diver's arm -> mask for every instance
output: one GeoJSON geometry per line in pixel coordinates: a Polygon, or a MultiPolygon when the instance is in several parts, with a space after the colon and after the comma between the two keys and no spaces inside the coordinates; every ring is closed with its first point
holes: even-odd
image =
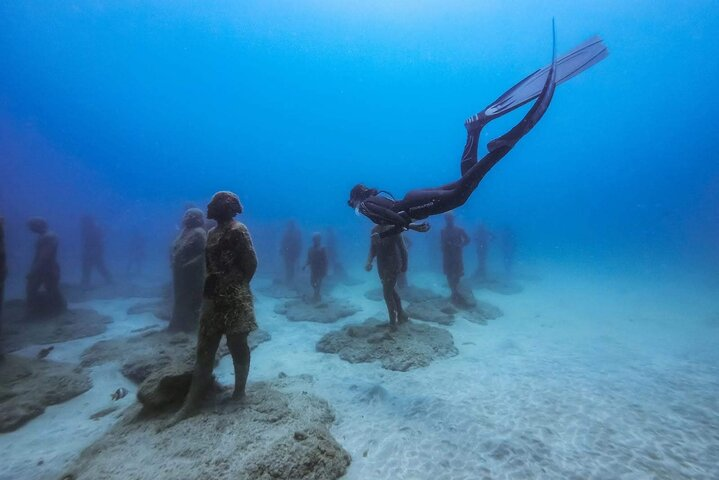
{"type": "Polygon", "coordinates": [[[371,201],[366,201],[363,205],[365,211],[362,212],[375,223],[382,224],[388,224],[401,227],[406,230],[410,223],[409,219],[389,209],[371,201]]]}

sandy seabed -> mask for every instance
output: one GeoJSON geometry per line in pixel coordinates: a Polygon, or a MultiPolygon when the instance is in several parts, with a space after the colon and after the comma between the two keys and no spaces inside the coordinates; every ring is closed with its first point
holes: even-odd
{"type": "MultiPolygon", "coordinates": [[[[523,292],[511,296],[476,290],[477,297],[498,306],[505,315],[482,326],[468,321],[459,314],[453,325],[442,327],[450,331],[460,354],[405,373],[385,370],[378,364],[350,364],[333,355],[317,353],[314,345],[325,333],[373,316],[385,319],[384,304],[366,298],[363,293],[376,287],[376,275],[367,275],[364,285],[335,287],[334,297],[352,299],[363,311],[332,324],[288,321],[274,310],[280,300],[258,294],[257,319],[273,338],[254,350],[250,381],[275,379],[281,371],[289,375],[310,374],[315,378],[314,392],[333,406],[337,419],[331,433],[353,457],[346,479],[513,479],[518,478],[719,479],[719,295],[708,286],[686,279],[671,282],[585,273],[555,266],[541,269],[541,278],[522,280],[523,292]]],[[[118,364],[106,364],[90,369],[94,388],[64,404],[48,407],[45,413],[16,431],[0,435],[0,480],[58,479],[71,460],[112,426],[122,409],[134,403],[137,387],[121,375],[118,364]],[[118,404],[121,410],[93,421],[92,414],[118,404]],[[131,393],[117,403],[109,395],[121,386],[131,393]]],[[[114,318],[105,334],[55,345],[52,360],[79,363],[81,352],[99,340],[132,334],[132,330],[165,325],[150,314],[126,315],[127,310],[137,299],[90,301],[82,304],[114,318]]],[[[412,275],[411,282],[445,292],[441,276],[412,275]]],[[[233,384],[231,360],[225,357],[216,371],[221,383],[233,384]]],[[[33,357],[40,347],[30,346],[16,353],[33,357]]]]}

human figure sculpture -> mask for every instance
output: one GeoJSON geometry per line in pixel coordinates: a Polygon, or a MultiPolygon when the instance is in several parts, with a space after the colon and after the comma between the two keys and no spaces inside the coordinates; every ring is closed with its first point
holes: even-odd
{"type": "Polygon", "coordinates": [[[313,291],[313,300],[318,303],[321,299],[321,287],[323,280],[327,275],[328,269],[328,261],[326,249],[321,244],[321,235],[318,233],[314,233],[312,239],[312,245],[308,251],[306,263],[303,268],[310,267],[310,280],[313,291]]]}
{"type": "Polygon", "coordinates": [[[237,195],[228,191],[222,191],[215,194],[207,207],[207,217],[217,221],[217,226],[209,232],[205,250],[206,274],[203,293],[204,303],[198,336],[196,362],[190,389],[182,407],[169,424],[173,424],[196,413],[203,397],[211,385],[215,357],[222,336],[226,335],[228,348],[232,357],[235,375],[234,399],[244,398],[250,363],[250,350],[247,338],[249,333],[257,328],[250,283],[257,269],[257,259],[249,231],[246,226],[233,218],[242,212],[243,208],[237,195]]]}
{"type": "Polygon", "coordinates": [[[38,236],[35,248],[35,252],[30,271],[27,276],[26,293],[26,302],[28,314],[32,316],[48,314],[52,315],[61,313],[66,310],[67,304],[59,288],[60,276],[60,269],[57,259],[57,254],[59,242],[56,234],[49,230],[47,222],[43,218],[35,217],[29,220],[27,224],[30,231],[38,236]]]}
{"type": "Polygon", "coordinates": [[[377,257],[377,270],[382,284],[383,294],[388,312],[390,330],[395,331],[399,325],[408,321],[408,317],[403,309],[400,297],[396,288],[398,279],[401,273],[406,272],[408,264],[407,250],[401,234],[383,237],[378,234],[384,229],[391,228],[390,226],[378,226],[373,227],[370,239],[370,248],[365,267],[366,271],[371,271],[374,258],[377,257]]]}
{"type": "Polygon", "coordinates": [[[469,242],[469,238],[466,232],[461,228],[456,226],[454,215],[449,211],[445,216],[446,227],[441,231],[441,245],[443,260],[443,270],[446,275],[451,292],[451,298],[453,302],[462,302],[462,297],[458,290],[459,282],[464,273],[463,256],[462,250],[469,242]]]}
{"type": "Polygon", "coordinates": [[[291,220],[287,223],[281,242],[280,253],[283,260],[285,275],[285,282],[290,283],[294,280],[294,276],[298,261],[300,257],[302,249],[302,235],[295,221],[291,220]]]}
{"type": "Polygon", "coordinates": [[[207,238],[207,234],[204,228],[204,216],[202,211],[196,208],[190,208],[185,212],[182,223],[183,229],[173,244],[171,260],[173,279],[174,303],[172,315],[168,329],[174,331],[194,332],[197,328],[202,300],[202,294],[205,276],[205,250],[207,238]]]}
{"type": "MultiPolygon", "coordinates": [[[[401,271],[398,277],[397,283],[397,287],[401,289],[408,288],[407,270],[401,271]]],[[[412,241],[409,237],[405,235],[401,235],[402,237],[407,255],[407,257],[412,246],[412,241]]]]}

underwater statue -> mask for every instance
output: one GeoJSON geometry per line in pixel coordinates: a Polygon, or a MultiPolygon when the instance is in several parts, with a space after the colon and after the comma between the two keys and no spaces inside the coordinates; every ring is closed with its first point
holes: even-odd
{"type": "MultiPolygon", "coordinates": [[[[397,287],[402,288],[407,288],[408,286],[407,271],[405,270],[400,272],[397,282],[397,287]]],[[[412,246],[412,242],[410,238],[406,236],[402,235],[402,237],[407,255],[409,255],[409,251],[412,246]]]]}
{"type": "Polygon", "coordinates": [[[171,255],[171,262],[173,278],[174,303],[172,315],[168,328],[171,331],[195,332],[197,328],[202,300],[203,285],[205,278],[205,250],[207,238],[207,234],[204,228],[205,219],[202,211],[196,208],[190,208],[185,213],[182,221],[183,229],[174,242],[171,255]]]}
{"type": "Polygon", "coordinates": [[[314,233],[312,237],[312,245],[308,251],[306,263],[303,268],[310,267],[310,280],[313,291],[313,300],[318,303],[321,299],[321,287],[323,279],[327,276],[328,270],[328,259],[326,250],[321,244],[321,237],[320,233],[314,233]]]}
{"type": "Polygon", "coordinates": [[[460,164],[461,176],[459,180],[442,186],[413,190],[407,193],[402,199],[396,200],[386,192],[360,184],[351,189],[348,205],[378,225],[389,225],[393,227],[379,234],[385,237],[408,230],[423,232],[430,230],[427,222],[417,222],[432,216],[448,212],[461,206],[466,202],[484,177],[539,121],[549,106],[557,84],[567,80],[596,64],[609,55],[600,38],[594,37],[557,60],[554,53],[551,65],[535,72],[514,86],[486,108],[466,121],[467,138],[460,164]],[[521,121],[506,133],[488,143],[488,153],[478,161],[478,147],[481,130],[491,121],[535,99],[537,100],[521,121]]]}
{"type": "Polygon", "coordinates": [[[222,336],[226,336],[228,348],[232,357],[235,375],[234,399],[243,399],[250,366],[250,348],[248,344],[248,334],[257,328],[250,283],[257,269],[257,259],[249,231],[247,227],[233,218],[244,211],[238,196],[232,192],[222,191],[215,194],[207,207],[207,217],[217,221],[217,226],[209,232],[205,251],[206,273],[203,293],[204,303],[198,336],[196,362],[191,386],[182,408],[172,420],[171,424],[193,415],[198,409],[203,396],[211,385],[215,358],[222,336]]]}
{"type": "Polygon", "coordinates": [[[4,223],[4,217],[0,216],[0,361],[3,357],[2,346],[2,318],[4,298],[4,287],[8,271],[7,266],[7,259],[5,246],[4,223]]]}
{"type": "Polygon", "coordinates": [[[479,224],[474,236],[477,256],[477,267],[474,276],[475,279],[480,280],[485,280],[487,277],[487,260],[491,241],[494,237],[490,230],[487,229],[483,224],[479,224]]]}
{"type": "Polygon", "coordinates": [[[450,212],[445,214],[446,227],[441,231],[441,245],[443,264],[443,271],[446,276],[451,292],[451,298],[453,302],[462,302],[462,297],[458,290],[459,283],[461,278],[464,274],[463,253],[463,248],[470,243],[469,237],[463,228],[456,226],[454,215],[450,212]]]}
{"type": "Polygon", "coordinates": [[[285,269],[285,282],[290,283],[293,281],[297,263],[300,257],[302,249],[302,235],[295,221],[289,220],[287,224],[281,240],[280,254],[282,257],[285,269]]]}
{"type": "Polygon", "coordinates": [[[383,230],[393,227],[376,225],[372,230],[369,253],[365,267],[366,271],[371,271],[374,258],[377,257],[377,270],[382,284],[383,294],[388,311],[390,330],[396,331],[398,324],[408,322],[408,317],[404,310],[396,287],[399,275],[407,270],[408,262],[407,250],[401,234],[383,237],[379,235],[383,230]]]}
{"type": "Polygon", "coordinates": [[[128,259],[126,271],[127,275],[140,275],[142,272],[145,259],[146,237],[138,230],[132,232],[128,244],[128,259]]]}
{"type": "Polygon", "coordinates": [[[66,301],[59,288],[60,278],[60,269],[57,259],[57,254],[59,242],[57,235],[49,230],[47,222],[43,219],[38,217],[29,218],[27,225],[30,231],[39,236],[35,248],[35,252],[30,271],[27,276],[26,293],[26,304],[28,314],[32,316],[45,315],[52,315],[64,312],[67,307],[66,301]]]}
{"type": "Polygon", "coordinates": [[[89,288],[91,284],[91,276],[93,269],[97,270],[103,278],[106,284],[112,284],[112,277],[105,264],[104,255],[104,236],[102,231],[95,221],[93,217],[86,215],[81,218],[82,271],[82,277],[81,284],[83,288],[89,288]]]}

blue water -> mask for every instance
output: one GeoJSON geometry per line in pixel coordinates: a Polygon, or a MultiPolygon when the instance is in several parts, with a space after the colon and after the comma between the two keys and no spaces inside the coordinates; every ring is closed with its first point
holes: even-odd
{"type": "MultiPolygon", "coordinates": [[[[61,265],[67,279],[79,276],[79,218],[93,214],[108,234],[108,263],[117,273],[124,270],[131,233],[141,229],[148,238],[148,276],[167,279],[167,252],[188,203],[203,207],[216,190],[233,190],[246,207],[241,219],[254,234],[263,279],[278,275],[277,246],[285,221],[296,218],[306,235],[334,227],[347,268],[374,288],[375,276],[361,276],[371,223],[346,206],[349,189],[359,181],[402,196],[407,190],[455,181],[465,136],[463,121],[551,58],[551,19],[556,19],[559,54],[599,33],[610,50],[609,58],[558,88],[550,108],[537,126],[488,174],[466,205],[456,211],[458,222],[470,232],[481,221],[496,231],[510,225],[518,238],[517,269],[525,294],[493,298],[509,319],[508,330],[496,332],[496,357],[506,359],[506,342],[536,330],[530,359],[548,359],[553,342],[576,343],[615,334],[605,352],[643,352],[641,359],[612,357],[622,372],[616,381],[628,406],[634,400],[624,368],[637,362],[655,373],[659,390],[672,395],[665,405],[682,405],[680,364],[662,367],[666,350],[679,343],[674,359],[703,377],[694,384],[706,401],[708,431],[680,462],[685,469],[653,470],[638,463],[627,470],[585,470],[585,460],[598,451],[579,448],[548,476],[569,478],[574,465],[579,478],[716,478],[719,438],[717,367],[719,260],[719,166],[716,153],[719,5],[712,1],[603,1],[353,1],[142,2],[104,1],[43,2],[11,0],[0,3],[0,215],[5,217],[10,271],[8,296],[20,296],[33,242],[24,224],[28,216],[43,215],[61,238],[61,265]],[[563,319],[545,329],[528,325],[536,309],[563,319]],[[617,324],[607,332],[596,324],[617,324]]],[[[412,269],[432,287],[445,289],[436,250],[442,219],[435,218],[430,234],[413,233],[412,269]]],[[[484,142],[505,132],[527,107],[485,128],[484,142]]],[[[362,469],[359,462],[351,467],[347,478],[396,477],[399,471],[362,469]]],[[[606,361],[591,345],[578,362],[590,373],[606,361]]],[[[482,360],[461,351],[458,373],[482,360]]],[[[493,465],[490,476],[497,479],[516,471],[493,465]]],[[[607,400],[598,382],[582,387],[607,400]]],[[[517,365],[499,364],[497,371],[514,376],[517,365]]],[[[661,436],[696,427],[679,422],[661,436]]],[[[349,419],[353,402],[336,398],[349,419]]],[[[465,261],[471,271],[475,253],[468,247],[465,261]]],[[[473,478],[471,465],[453,478],[473,478]]],[[[556,362],[570,366],[575,351],[556,362]]],[[[398,381],[401,395],[417,394],[398,381]]],[[[466,403],[482,402],[479,389],[466,403]]],[[[651,424],[641,434],[655,439],[651,424]]],[[[653,398],[642,391],[637,403],[653,398]]],[[[491,268],[498,269],[498,258],[491,256],[491,268]]]]}

